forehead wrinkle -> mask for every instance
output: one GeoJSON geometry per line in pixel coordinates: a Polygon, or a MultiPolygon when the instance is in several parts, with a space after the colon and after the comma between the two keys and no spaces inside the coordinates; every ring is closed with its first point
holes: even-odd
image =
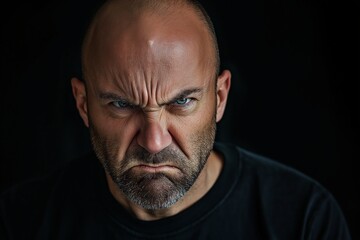
{"type": "MultiPolygon", "coordinates": [[[[147,14],[141,13],[141,17],[133,19],[127,23],[126,30],[133,30],[126,33],[122,31],[125,27],[122,22],[125,18],[121,18],[122,26],[117,30],[107,29],[104,33],[111,33],[114,38],[108,39],[110,44],[104,44],[111,48],[106,50],[108,54],[116,53],[110,57],[120,58],[116,65],[122,66],[120,70],[115,68],[117,79],[117,87],[132,98],[131,100],[145,106],[150,105],[159,105],[159,103],[168,101],[168,95],[174,90],[171,83],[172,79],[168,75],[172,67],[177,68],[180,62],[184,62],[189,61],[189,57],[179,59],[178,55],[175,61],[169,58],[183,53],[182,47],[189,51],[197,50],[196,63],[186,67],[196,68],[201,58],[202,70],[206,72],[203,63],[211,57],[207,53],[208,48],[203,45],[204,38],[197,35],[195,40],[193,37],[188,38],[189,33],[193,33],[193,28],[183,24],[189,24],[189,21],[182,21],[185,13],[189,18],[193,18],[193,15],[186,12],[181,12],[181,15],[178,10],[173,12],[177,14],[166,15],[166,17],[155,14],[149,19],[147,14]],[[165,29],[153,28],[151,20],[164,23],[165,29]],[[135,42],[134,39],[141,40],[141,42],[135,42]],[[144,52],[149,54],[144,58],[144,52]],[[173,54],[168,54],[170,50],[173,54]],[[142,31],[145,30],[149,29],[151,31],[142,31]],[[154,56],[155,53],[159,55],[154,56]]],[[[112,26],[117,26],[119,19],[113,15],[111,16],[114,17],[112,26]]],[[[99,32],[98,36],[102,40],[104,35],[99,32]]],[[[197,27],[199,21],[193,21],[197,27]]],[[[181,69],[174,69],[178,74],[181,69]]],[[[103,54],[105,51],[99,51],[103,54]]],[[[190,61],[194,61],[193,57],[190,61]]]]}
{"type": "Polygon", "coordinates": [[[131,89],[133,96],[137,103],[143,107],[150,106],[152,107],[161,105],[159,103],[164,101],[168,92],[169,81],[166,81],[168,69],[167,64],[159,62],[157,58],[154,54],[143,54],[144,57],[134,65],[131,66],[135,69],[131,72],[135,72],[135,78],[131,80],[131,89]]]}
{"type": "Polygon", "coordinates": [[[143,107],[147,106],[149,101],[149,94],[147,84],[147,70],[146,72],[144,68],[137,72],[137,84],[134,84],[134,88],[135,88],[137,95],[135,96],[139,97],[139,104],[143,107]]]}
{"type": "MultiPolygon", "coordinates": [[[[152,53],[154,49],[143,50],[142,54],[132,55],[124,61],[119,60],[114,62],[111,67],[104,71],[105,76],[112,81],[113,85],[120,91],[121,91],[126,100],[130,101],[134,104],[144,108],[149,107],[153,108],[158,107],[169,101],[172,97],[174,90],[173,84],[177,82],[177,85],[182,82],[189,84],[194,76],[188,75],[187,71],[181,75],[176,74],[182,69],[175,68],[180,57],[180,61],[185,61],[189,60],[180,56],[174,56],[171,54],[165,56],[152,53]],[[174,77],[183,79],[174,80],[174,77]],[[137,61],[134,59],[140,59],[137,61]]],[[[166,47],[175,45],[179,46],[176,51],[176,55],[186,54],[186,44],[170,42],[170,44],[165,44],[166,47]]],[[[203,82],[202,87],[205,87],[205,82],[203,82]]],[[[162,47],[161,43],[157,48],[162,47]]],[[[166,48],[164,52],[168,52],[166,48]]]]}
{"type": "Polygon", "coordinates": [[[128,84],[124,84],[127,78],[128,79],[132,79],[131,72],[128,72],[119,70],[116,66],[112,66],[114,67],[108,69],[108,70],[103,72],[103,73],[105,77],[105,81],[110,82],[110,84],[108,87],[112,88],[107,90],[113,91],[120,92],[121,96],[124,98],[128,99],[128,95],[129,89],[130,91],[128,84]]]}
{"type": "MultiPolygon", "coordinates": [[[[94,49],[89,49],[101,45],[94,40],[103,40],[104,36],[108,36],[115,32],[131,28],[136,21],[140,19],[139,17],[146,15],[155,16],[161,16],[161,22],[167,24],[168,21],[172,19],[176,22],[187,22],[187,17],[184,21],[184,15],[188,16],[189,11],[193,17],[195,13],[197,19],[196,23],[201,23],[203,29],[206,25],[205,19],[198,17],[199,9],[192,9],[191,5],[189,5],[182,1],[166,2],[158,1],[156,5],[147,4],[147,1],[135,1],[130,4],[119,1],[109,1],[96,16],[95,20],[93,22],[85,40],[83,47],[84,73],[87,77],[95,68],[91,66],[99,65],[94,61],[94,49]],[[104,26],[109,26],[108,28],[104,29],[104,26]]],[[[206,29],[207,35],[209,34],[209,29],[206,29]]],[[[210,61],[211,57],[207,58],[204,58],[210,61]]],[[[213,52],[212,50],[207,52],[213,52]]],[[[99,51],[100,53],[104,51],[99,51]]]]}

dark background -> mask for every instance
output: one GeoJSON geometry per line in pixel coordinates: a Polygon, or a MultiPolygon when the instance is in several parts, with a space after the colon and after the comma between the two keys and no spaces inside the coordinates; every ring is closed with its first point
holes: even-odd
{"type": "MultiPolygon", "coordinates": [[[[358,169],[354,163],[359,161],[359,55],[359,2],[352,0],[335,2],[327,1],[264,0],[232,1],[202,1],[213,18],[219,40],[223,68],[228,68],[233,72],[232,87],[226,113],[219,125],[217,139],[232,142],[295,168],[317,180],[333,193],[344,212],[354,239],[360,239],[359,229],[360,202],[359,193],[360,185],[358,169]]],[[[1,108],[0,191],[13,184],[48,172],[61,164],[85,153],[90,148],[87,131],[76,110],[70,87],[70,77],[80,75],[80,44],[86,26],[91,16],[102,1],[98,0],[31,1],[8,3],[1,16],[1,108]]]]}

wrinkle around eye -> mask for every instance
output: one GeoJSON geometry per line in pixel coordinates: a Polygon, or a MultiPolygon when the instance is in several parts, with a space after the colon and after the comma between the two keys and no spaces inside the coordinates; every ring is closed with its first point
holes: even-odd
{"type": "Polygon", "coordinates": [[[178,100],[182,100],[183,99],[179,99],[168,105],[168,111],[176,115],[188,115],[193,112],[196,108],[198,102],[199,101],[193,98],[182,98],[187,100],[186,101],[185,103],[177,103],[178,100]]]}
{"type": "Polygon", "coordinates": [[[129,116],[139,111],[139,107],[128,102],[124,100],[116,100],[108,103],[107,106],[106,110],[113,118],[117,118],[121,117],[121,118],[129,116]]]}
{"type": "Polygon", "coordinates": [[[118,101],[113,101],[109,104],[111,104],[115,107],[121,109],[129,108],[133,108],[134,106],[126,101],[124,100],[116,100],[118,101]]]}
{"type": "Polygon", "coordinates": [[[183,106],[187,104],[194,99],[188,98],[179,98],[181,99],[177,99],[174,103],[174,104],[179,106],[183,106]]]}

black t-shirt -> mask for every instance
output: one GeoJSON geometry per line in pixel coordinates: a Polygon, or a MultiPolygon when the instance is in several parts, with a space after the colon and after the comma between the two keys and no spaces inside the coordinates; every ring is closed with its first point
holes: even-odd
{"type": "Polygon", "coordinates": [[[71,162],[65,167],[43,178],[15,186],[3,193],[0,200],[0,219],[1,239],[67,239],[196,239],[262,239],[292,240],[299,239],[330,239],[343,240],[351,239],[346,221],[341,210],[332,195],[317,182],[295,170],[270,159],[263,157],[231,144],[215,143],[215,149],[224,156],[224,167],[216,183],[204,197],[190,207],[173,216],[153,221],[143,221],[135,218],[122,207],[112,196],[107,187],[104,171],[93,153],[71,162]]]}

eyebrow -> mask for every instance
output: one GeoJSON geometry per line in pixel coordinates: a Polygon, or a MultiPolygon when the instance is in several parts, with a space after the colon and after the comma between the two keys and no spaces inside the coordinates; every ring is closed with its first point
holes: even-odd
{"type": "MultiPolygon", "coordinates": [[[[203,89],[199,88],[193,88],[189,89],[186,89],[180,92],[167,102],[163,103],[160,104],[160,106],[169,104],[174,102],[179,99],[184,98],[194,93],[199,93],[203,92],[203,89]]],[[[102,92],[104,93],[100,93],[99,96],[101,99],[108,100],[121,100],[128,101],[127,99],[121,96],[114,93],[108,92],[102,92]]],[[[131,102],[128,103],[132,104],[131,102]]]]}
{"type": "MultiPolygon", "coordinates": [[[[200,88],[193,88],[191,89],[186,89],[182,91],[179,93],[168,102],[164,103],[165,105],[171,103],[172,103],[179,99],[184,98],[194,93],[200,93],[204,90],[200,88]]],[[[161,105],[163,105],[162,103],[161,105]]]]}
{"type": "Polygon", "coordinates": [[[106,100],[125,100],[124,98],[114,93],[106,92],[102,93],[100,93],[99,96],[99,98],[106,100]]]}

